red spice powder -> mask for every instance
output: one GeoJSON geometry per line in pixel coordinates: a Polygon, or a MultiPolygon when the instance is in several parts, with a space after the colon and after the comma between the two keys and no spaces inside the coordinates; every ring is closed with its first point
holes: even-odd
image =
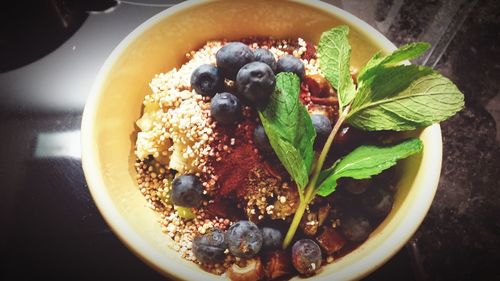
{"type": "Polygon", "coordinates": [[[247,181],[248,176],[251,170],[260,165],[262,161],[257,149],[253,143],[253,131],[256,126],[255,115],[251,114],[237,125],[229,126],[217,126],[216,131],[218,136],[212,145],[213,145],[216,151],[216,155],[215,160],[211,160],[209,164],[214,168],[213,174],[217,175],[219,188],[218,195],[226,197],[235,196],[242,199],[246,193],[247,181]]]}
{"type": "MultiPolygon", "coordinates": [[[[219,175],[219,182],[221,186],[220,194],[223,196],[231,195],[229,194],[236,192],[237,197],[242,197],[246,192],[247,179],[250,171],[257,166],[259,159],[254,150],[253,145],[246,143],[239,146],[231,153],[226,156],[228,157],[223,157],[223,164],[219,165],[215,165],[215,174],[219,175]]],[[[222,164],[222,161],[218,162],[222,164]]]]}

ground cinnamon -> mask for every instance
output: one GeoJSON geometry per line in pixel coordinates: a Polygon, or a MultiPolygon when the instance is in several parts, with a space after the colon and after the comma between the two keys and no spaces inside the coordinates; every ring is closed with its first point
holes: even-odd
{"type": "Polygon", "coordinates": [[[243,198],[246,193],[247,181],[249,172],[256,167],[261,165],[262,160],[257,149],[253,143],[253,132],[256,125],[255,114],[247,110],[243,121],[236,125],[226,126],[216,126],[217,139],[212,143],[216,152],[215,162],[213,159],[210,164],[213,168],[213,172],[217,177],[217,183],[219,188],[217,194],[224,197],[232,197],[243,198]]]}

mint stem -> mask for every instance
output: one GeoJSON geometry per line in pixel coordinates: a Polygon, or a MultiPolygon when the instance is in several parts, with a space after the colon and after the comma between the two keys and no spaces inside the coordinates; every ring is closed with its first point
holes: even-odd
{"type": "Polygon", "coordinates": [[[339,117],[332,130],[319,156],[315,165],[314,164],[314,169],[308,184],[305,189],[305,195],[300,197],[302,198],[296,211],[287,233],[284,239],[282,247],[285,249],[288,247],[292,240],[303,216],[306,209],[310,202],[314,199],[316,188],[317,181],[319,177],[320,173],[334,139],[337,133],[347,116],[351,107],[350,105],[347,105],[339,117]]]}

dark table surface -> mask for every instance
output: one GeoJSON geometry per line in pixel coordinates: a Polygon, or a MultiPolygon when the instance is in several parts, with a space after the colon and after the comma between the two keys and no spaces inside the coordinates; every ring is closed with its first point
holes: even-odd
{"type": "MultiPolygon", "coordinates": [[[[110,1],[48,1],[10,4],[2,7],[0,30],[0,145],[2,153],[0,164],[0,280],[17,280],[50,278],[72,280],[162,280],[161,276],[139,260],[119,241],[103,220],[90,195],[81,169],[79,135],[82,111],[92,83],[101,65],[116,45],[132,30],[146,19],[179,1],[110,1]]],[[[466,109],[442,124],[444,146],[443,166],[438,191],[428,215],[410,242],[395,256],[365,280],[500,280],[500,5],[500,1],[434,0],[413,1],[409,0],[333,0],[329,2],[354,14],[378,29],[397,45],[419,40],[430,42],[434,47],[418,62],[437,69],[456,83],[466,96],[466,109]]]]}

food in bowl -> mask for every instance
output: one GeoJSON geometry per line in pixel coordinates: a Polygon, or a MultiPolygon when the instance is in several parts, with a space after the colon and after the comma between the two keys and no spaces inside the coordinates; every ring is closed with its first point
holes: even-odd
{"type": "Polygon", "coordinates": [[[298,274],[310,277],[321,269],[322,264],[333,262],[361,244],[391,210],[394,190],[398,179],[397,169],[393,168],[397,161],[419,152],[423,146],[419,139],[406,139],[396,131],[411,130],[444,120],[458,111],[463,105],[463,96],[450,81],[428,68],[400,63],[424,53],[428,44],[418,43],[406,45],[387,56],[377,54],[359,71],[349,66],[350,51],[347,26],[340,26],[324,32],[317,46],[300,38],[279,39],[263,37],[247,37],[235,42],[209,41],[200,49],[187,54],[187,62],[178,69],[156,75],[150,83],[152,92],[145,97],[142,117],[136,122],[138,129],[135,153],[138,185],[152,208],[159,213],[164,232],[172,238],[172,247],[184,258],[198,263],[209,272],[226,275],[233,280],[252,280],[288,278],[298,274]]]}

